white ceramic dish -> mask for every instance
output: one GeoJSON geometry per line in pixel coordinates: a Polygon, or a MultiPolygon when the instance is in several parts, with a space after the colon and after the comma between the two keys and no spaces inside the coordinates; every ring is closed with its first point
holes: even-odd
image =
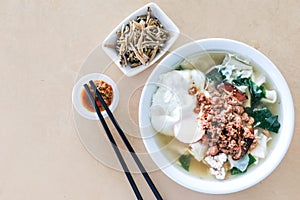
{"type": "MultiPolygon", "coordinates": [[[[118,104],[119,100],[119,92],[117,86],[113,80],[107,76],[103,74],[97,73],[92,73],[84,76],[80,78],[74,86],[72,92],[72,102],[75,109],[81,116],[87,119],[93,120],[97,120],[99,119],[96,113],[97,112],[92,112],[85,108],[82,104],[80,95],[83,89],[84,89],[83,85],[87,83],[91,80],[102,80],[106,82],[112,86],[113,90],[113,100],[110,106],[109,107],[112,112],[115,110],[118,104]]],[[[107,117],[107,115],[106,111],[102,111],[103,118],[107,117]]]]}
{"type": "Polygon", "coordinates": [[[285,155],[292,139],[294,124],[294,107],[290,91],[286,82],[280,72],[272,62],[265,56],[254,48],[240,42],[226,39],[206,39],[187,44],[176,50],[163,59],[154,70],[150,76],[143,90],[140,101],[139,114],[139,123],[142,137],[147,150],[156,164],[158,165],[165,174],[179,184],[192,190],[205,193],[216,194],[220,194],[231,193],[243,190],[256,184],[268,176],[279,164],[285,155]],[[278,91],[280,100],[279,117],[281,124],[280,132],[273,137],[272,145],[269,150],[266,158],[256,166],[250,168],[247,173],[224,181],[202,179],[183,170],[174,163],[170,163],[160,149],[154,137],[156,133],[151,126],[149,115],[152,95],[156,91],[157,87],[156,83],[160,74],[170,71],[174,69],[174,65],[180,62],[188,56],[208,50],[214,50],[227,51],[241,55],[253,61],[268,74],[274,84],[275,89],[278,91]]]}
{"type": "Polygon", "coordinates": [[[157,4],[153,3],[150,3],[140,8],[134,12],[121,22],[107,37],[104,41],[103,40],[102,47],[103,49],[106,53],[125,75],[130,77],[135,75],[143,71],[149,67],[165,54],[177,39],[180,33],[180,31],[173,21],[163,12],[157,4]],[[163,48],[161,52],[157,54],[153,60],[145,65],[142,65],[135,68],[130,68],[130,66],[122,67],[119,62],[119,59],[118,54],[116,50],[111,48],[105,47],[105,44],[115,44],[117,40],[117,37],[116,32],[121,29],[122,25],[124,24],[126,25],[129,21],[137,18],[137,16],[144,15],[147,13],[147,7],[151,7],[152,11],[152,15],[156,17],[163,25],[166,30],[170,33],[170,37],[163,48]]]}

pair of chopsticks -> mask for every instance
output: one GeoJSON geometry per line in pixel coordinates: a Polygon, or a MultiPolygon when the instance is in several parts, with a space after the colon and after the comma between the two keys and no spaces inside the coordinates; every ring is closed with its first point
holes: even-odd
{"type": "MultiPolygon", "coordinates": [[[[94,91],[95,91],[95,96],[97,96],[102,106],[103,106],[107,113],[114,126],[115,127],[126,146],[138,167],[144,178],[155,196],[157,200],[162,200],[161,196],[144,167],[124,133],[105,102],[93,81],[91,80],[89,83],[94,91]]],[[[103,116],[98,106],[97,105],[88,85],[84,83],[84,87],[91,102],[96,111],[96,112],[105,131],[109,139],[113,149],[115,152],[127,178],[137,198],[137,199],[141,200],[143,199],[141,194],[132,176],[117,145],[103,116]]]]}

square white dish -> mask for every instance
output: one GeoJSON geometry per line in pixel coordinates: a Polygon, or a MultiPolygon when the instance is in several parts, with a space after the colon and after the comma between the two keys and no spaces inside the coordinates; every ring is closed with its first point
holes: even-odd
{"type": "Polygon", "coordinates": [[[112,60],[125,75],[129,77],[133,76],[143,71],[148,68],[164,55],[167,52],[177,39],[180,33],[179,28],[175,24],[161,9],[157,4],[151,2],[140,8],[135,11],[126,18],[117,26],[116,26],[103,42],[102,44],[102,48],[105,52],[112,60]],[[132,69],[127,63],[123,68],[119,62],[119,57],[118,53],[115,49],[107,47],[104,45],[116,44],[117,38],[117,31],[121,29],[123,25],[127,25],[130,20],[134,20],[139,16],[147,14],[147,8],[150,7],[152,11],[152,16],[157,18],[169,33],[169,38],[159,53],[155,56],[153,60],[145,65],[141,65],[132,69]]]}

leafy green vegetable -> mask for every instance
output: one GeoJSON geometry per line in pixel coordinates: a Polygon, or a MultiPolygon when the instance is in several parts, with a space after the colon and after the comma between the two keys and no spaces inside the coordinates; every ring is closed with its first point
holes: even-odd
{"type": "Polygon", "coordinates": [[[248,154],[249,158],[249,160],[248,167],[256,162],[256,161],[255,157],[250,154],[248,154]]]}
{"type": "Polygon", "coordinates": [[[266,89],[262,86],[258,86],[249,78],[242,78],[238,77],[233,80],[232,83],[237,86],[242,86],[240,85],[248,86],[250,94],[251,94],[251,104],[255,104],[259,102],[264,96],[265,98],[266,93],[266,89]]]}
{"type": "MultiPolygon", "coordinates": [[[[265,122],[264,126],[267,127],[266,129],[275,133],[278,133],[279,127],[280,129],[280,124],[278,120],[278,115],[274,116],[272,116],[266,119],[265,122]]],[[[262,127],[262,124],[261,125],[262,127]]]]}
{"type": "Polygon", "coordinates": [[[222,75],[217,67],[214,68],[206,74],[206,77],[209,79],[207,80],[218,82],[222,82],[224,78],[223,75],[222,75]]]}
{"type": "Polygon", "coordinates": [[[255,121],[255,125],[258,127],[277,133],[280,127],[280,124],[278,120],[278,115],[274,116],[273,116],[271,112],[267,107],[262,107],[264,108],[254,108],[253,110],[249,109],[246,109],[246,111],[249,115],[253,117],[255,121]]]}
{"type": "Polygon", "coordinates": [[[246,108],[245,110],[248,114],[254,118],[256,126],[273,132],[278,133],[279,127],[280,129],[280,124],[278,120],[278,116],[273,116],[270,110],[266,107],[258,108],[260,105],[261,107],[260,102],[261,98],[265,97],[266,93],[266,89],[262,86],[258,86],[249,78],[237,78],[232,81],[234,85],[240,86],[243,85],[248,86],[250,94],[251,94],[251,108],[246,108]]]}
{"type": "Polygon", "coordinates": [[[250,83],[249,87],[249,91],[251,95],[251,102],[252,104],[256,104],[259,101],[264,97],[265,97],[265,88],[262,86],[257,86],[253,81],[249,81],[250,83]]]}
{"type": "Polygon", "coordinates": [[[263,108],[255,108],[250,112],[252,113],[248,113],[253,117],[254,117],[255,121],[260,122],[264,121],[267,117],[268,118],[272,116],[272,114],[269,110],[269,109],[265,107],[263,108]]]}
{"type": "Polygon", "coordinates": [[[179,65],[175,70],[182,71],[180,70],[184,70],[185,69],[181,66],[183,65],[179,65]]]}
{"type": "Polygon", "coordinates": [[[247,168],[243,171],[239,170],[238,168],[234,167],[231,169],[231,175],[243,174],[243,173],[247,172],[247,170],[252,164],[256,162],[256,159],[250,154],[248,154],[249,158],[249,160],[247,168]]]}
{"type": "Polygon", "coordinates": [[[182,155],[179,157],[179,161],[182,167],[187,171],[189,171],[190,163],[191,159],[191,155],[189,154],[187,155],[182,155]]]}
{"type": "Polygon", "coordinates": [[[250,79],[248,78],[242,78],[238,77],[234,79],[233,78],[232,83],[237,86],[243,86],[241,85],[248,86],[249,86],[249,83],[250,79]]]}

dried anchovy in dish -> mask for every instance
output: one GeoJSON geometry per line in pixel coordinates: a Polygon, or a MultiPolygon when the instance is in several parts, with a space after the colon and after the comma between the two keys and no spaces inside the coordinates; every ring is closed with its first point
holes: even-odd
{"type": "Polygon", "coordinates": [[[147,10],[147,15],[138,16],[135,20],[131,20],[128,24],[122,26],[122,27],[117,33],[117,40],[116,45],[106,44],[105,47],[115,48],[119,55],[119,60],[120,64],[124,67],[129,64],[131,68],[137,67],[141,65],[145,65],[153,60],[158,53],[162,50],[162,48],[168,39],[169,38],[169,34],[167,30],[165,30],[163,26],[157,18],[151,16],[152,11],[149,6],[147,10]]]}

